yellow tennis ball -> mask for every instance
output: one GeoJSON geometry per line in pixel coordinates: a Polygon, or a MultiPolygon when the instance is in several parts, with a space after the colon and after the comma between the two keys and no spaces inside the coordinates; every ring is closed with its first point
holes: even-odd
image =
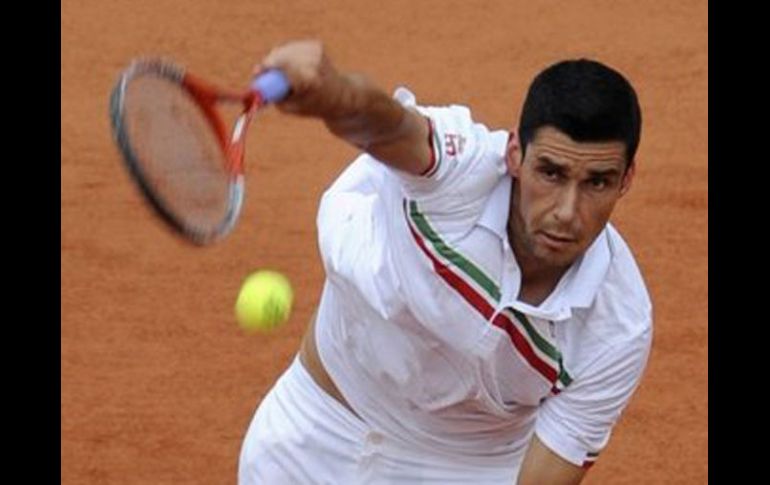
{"type": "Polygon", "coordinates": [[[288,318],[291,310],[293,299],[293,294],[291,286],[287,278],[278,272],[266,270],[262,270],[251,274],[245,279],[238,296],[235,306],[235,312],[237,321],[244,330],[252,332],[256,330],[263,331],[269,331],[284,323],[288,318]]]}

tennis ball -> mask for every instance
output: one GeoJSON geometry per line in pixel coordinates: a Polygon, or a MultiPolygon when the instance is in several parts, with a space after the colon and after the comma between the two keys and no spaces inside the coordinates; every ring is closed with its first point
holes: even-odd
{"type": "Polygon", "coordinates": [[[261,270],[253,273],[246,277],[240,290],[235,306],[235,313],[237,321],[241,328],[249,332],[258,331],[269,331],[284,323],[289,317],[293,300],[293,294],[291,286],[287,278],[278,272],[267,270],[261,270]]]}

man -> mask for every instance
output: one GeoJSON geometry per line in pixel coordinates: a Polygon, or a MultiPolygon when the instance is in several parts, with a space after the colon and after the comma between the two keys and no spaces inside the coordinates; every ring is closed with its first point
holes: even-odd
{"type": "Polygon", "coordinates": [[[628,247],[608,221],[617,200],[630,189],[642,121],[634,89],[620,74],[592,60],[566,61],[550,67],[536,77],[525,100],[519,127],[508,134],[473,122],[467,107],[419,107],[413,95],[401,87],[393,99],[361,77],[337,72],[317,41],[293,42],[274,49],[256,69],[280,68],[291,82],[292,94],[278,107],[287,112],[322,119],[333,134],[364,150],[323,195],[318,215],[319,246],[327,276],[318,310],[310,325],[298,357],[261,403],[246,435],[240,459],[239,480],[241,484],[378,484],[382,483],[577,484],[608,442],[611,430],[639,382],[651,346],[651,304],[641,276],[628,247]]]}

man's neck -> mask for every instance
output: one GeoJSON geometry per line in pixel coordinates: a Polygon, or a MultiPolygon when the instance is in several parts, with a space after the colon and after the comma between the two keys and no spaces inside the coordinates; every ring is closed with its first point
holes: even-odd
{"type": "Polygon", "coordinates": [[[552,293],[561,278],[570,266],[562,267],[546,266],[529,255],[521,248],[517,251],[515,243],[511,246],[515,256],[521,270],[521,282],[518,299],[533,306],[539,306],[552,293]]]}

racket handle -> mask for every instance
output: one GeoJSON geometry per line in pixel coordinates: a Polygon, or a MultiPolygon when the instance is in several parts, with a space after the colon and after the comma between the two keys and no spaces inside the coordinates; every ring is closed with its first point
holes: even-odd
{"type": "Polygon", "coordinates": [[[284,73],[277,69],[269,69],[261,74],[251,82],[251,89],[259,93],[265,102],[272,103],[282,101],[288,94],[290,90],[290,84],[284,73]]]}

